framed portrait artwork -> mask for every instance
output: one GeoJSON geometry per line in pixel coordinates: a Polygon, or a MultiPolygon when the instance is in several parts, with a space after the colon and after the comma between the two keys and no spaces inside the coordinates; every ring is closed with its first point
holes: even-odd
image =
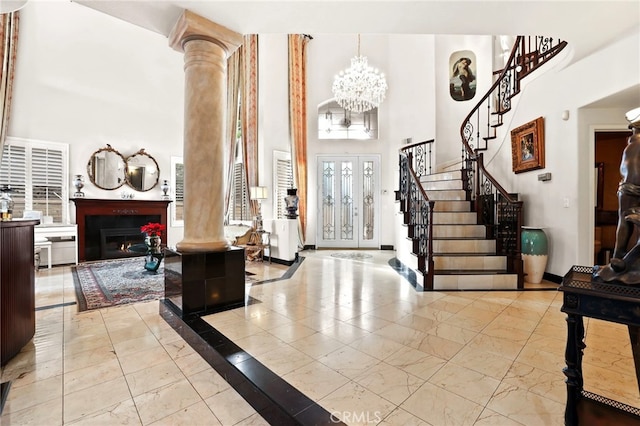
{"type": "Polygon", "coordinates": [[[511,131],[512,153],[512,165],[514,174],[538,169],[545,168],[544,122],[544,118],[540,117],[534,120],[516,128],[511,131]]]}
{"type": "Polygon", "coordinates": [[[476,56],[472,51],[466,50],[453,52],[450,56],[449,61],[449,86],[451,98],[456,101],[466,101],[474,98],[476,91],[476,56]]]}

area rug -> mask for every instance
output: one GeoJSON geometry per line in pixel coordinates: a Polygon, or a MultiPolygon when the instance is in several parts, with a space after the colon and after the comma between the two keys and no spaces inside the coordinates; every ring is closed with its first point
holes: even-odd
{"type": "MultiPolygon", "coordinates": [[[[72,268],[75,289],[79,312],[119,305],[157,299],[164,297],[164,264],[163,262],[157,272],[151,272],[144,269],[145,257],[133,257],[131,258],[91,262],[80,264],[72,268]]],[[[256,279],[247,275],[244,283],[251,284],[258,283],[256,279]]]]}
{"type": "Polygon", "coordinates": [[[72,268],[75,288],[79,311],[89,310],[161,298],[164,294],[164,267],[162,263],[157,272],[151,272],[144,269],[145,257],[134,257],[130,258],[93,262],[80,264],[72,268]]]}

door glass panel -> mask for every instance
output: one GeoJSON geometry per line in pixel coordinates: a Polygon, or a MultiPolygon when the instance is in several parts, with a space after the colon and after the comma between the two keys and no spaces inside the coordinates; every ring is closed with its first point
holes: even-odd
{"type": "Polygon", "coordinates": [[[362,240],[371,240],[374,236],[374,203],[375,185],[374,166],[373,161],[363,161],[362,182],[362,204],[363,208],[362,215],[362,240]]]}
{"type": "Polygon", "coordinates": [[[322,186],[323,190],[322,195],[322,220],[323,238],[326,240],[336,240],[335,229],[335,162],[331,161],[323,161],[323,182],[322,186]]]}
{"type": "Polygon", "coordinates": [[[375,156],[352,156],[318,156],[317,167],[319,188],[317,194],[318,215],[316,242],[318,247],[365,248],[378,248],[379,230],[379,198],[376,194],[380,191],[379,157],[375,156]]]}
{"type": "Polygon", "coordinates": [[[353,163],[350,161],[344,161],[341,166],[341,188],[342,192],[341,205],[341,217],[342,221],[341,232],[341,239],[346,240],[353,240],[353,230],[354,224],[353,220],[354,214],[353,183],[353,163]]]}

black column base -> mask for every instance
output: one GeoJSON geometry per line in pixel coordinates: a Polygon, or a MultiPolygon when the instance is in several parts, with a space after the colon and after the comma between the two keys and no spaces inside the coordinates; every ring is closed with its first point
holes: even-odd
{"type": "Polygon", "coordinates": [[[196,313],[200,315],[204,315],[244,306],[245,302],[245,268],[244,249],[230,246],[226,251],[217,252],[183,253],[169,249],[165,249],[165,299],[169,300],[180,309],[184,315],[196,313]]]}

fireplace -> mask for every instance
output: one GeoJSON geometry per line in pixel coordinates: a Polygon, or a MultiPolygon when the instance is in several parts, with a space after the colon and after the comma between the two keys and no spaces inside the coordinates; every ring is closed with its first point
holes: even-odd
{"type": "Polygon", "coordinates": [[[139,227],[134,228],[112,228],[100,229],[100,258],[105,259],[120,258],[138,256],[146,254],[145,236],[140,231],[139,227]]]}
{"type": "Polygon", "coordinates": [[[76,207],[76,222],[78,226],[78,256],[80,261],[86,261],[140,255],[133,250],[126,250],[127,246],[136,245],[144,243],[144,236],[140,231],[140,227],[150,222],[156,222],[167,225],[167,207],[170,201],[140,200],[105,200],[78,198],[73,200],[76,207]],[[119,250],[124,243],[125,249],[122,253],[115,253],[117,245],[119,250]]]}

